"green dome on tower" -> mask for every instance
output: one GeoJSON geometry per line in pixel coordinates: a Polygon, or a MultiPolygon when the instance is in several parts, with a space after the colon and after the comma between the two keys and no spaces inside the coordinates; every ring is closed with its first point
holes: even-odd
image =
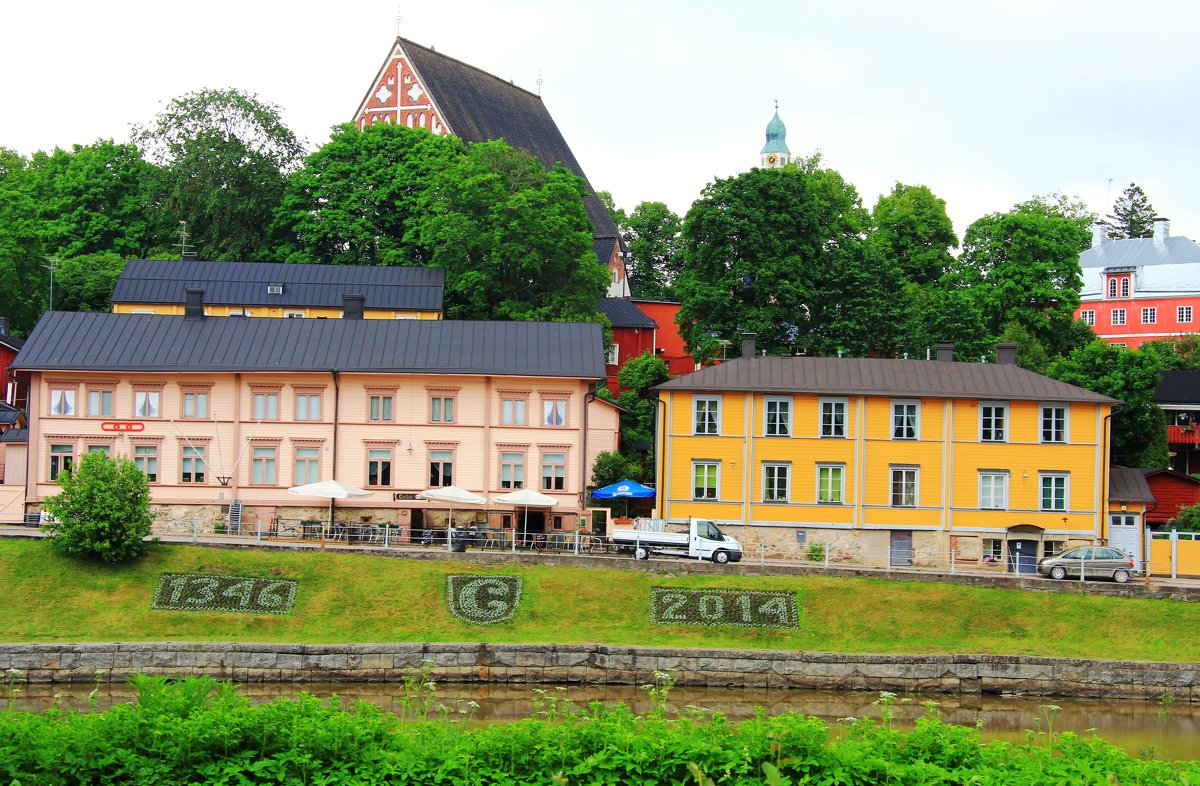
{"type": "Polygon", "coordinates": [[[766,143],[760,153],[765,155],[770,153],[785,154],[791,155],[786,143],[786,128],[776,109],[776,112],[766,128],[766,143]]]}

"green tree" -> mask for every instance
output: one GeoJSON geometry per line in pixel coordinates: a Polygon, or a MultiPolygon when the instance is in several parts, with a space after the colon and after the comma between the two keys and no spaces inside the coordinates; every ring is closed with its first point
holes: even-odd
{"type": "Polygon", "coordinates": [[[55,268],[54,293],[55,310],[72,311],[108,312],[112,310],[112,296],[115,284],[126,265],[126,259],[114,252],[101,252],[58,260],[55,268]]]}
{"type": "Polygon", "coordinates": [[[919,185],[911,186],[897,182],[889,195],[881,195],[872,213],[872,229],[867,240],[873,251],[883,259],[899,267],[907,281],[919,284],[936,283],[951,267],[954,260],[949,250],[958,246],[958,239],[946,210],[946,201],[936,197],[927,186],[919,185]]]}
{"type": "Polygon", "coordinates": [[[684,218],[682,267],[674,286],[682,305],[678,319],[690,352],[698,358],[713,358],[722,342],[737,346],[740,331],[757,333],[757,345],[771,352],[797,350],[812,354],[890,354],[895,351],[900,323],[900,278],[895,268],[865,251],[863,238],[870,220],[854,188],[832,170],[818,168],[816,160],[777,169],[758,169],[709,184],[684,218]]]}
{"type": "Polygon", "coordinates": [[[631,359],[618,371],[617,382],[624,390],[615,402],[623,409],[620,420],[621,439],[625,454],[631,458],[635,458],[634,445],[645,444],[652,446],[648,452],[652,463],[656,414],[655,397],[651,389],[655,386],[668,381],[671,377],[666,363],[649,351],[631,359]]]}
{"type": "Polygon", "coordinates": [[[63,490],[45,500],[45,509],[57,520],[47,526],[51,545],[60,552],[69,556],[115,563],[127,561],[144,555],[149,547],[145,539],[151,534],[150,489],[146,477],[129,459],[122,457],[112,459],[101,453],[87,453],[72,471],[61,473],[57,479],[63,490]]]}
{"type": "Polygon", "coordinates": [[[1046,374],[1060,380],[1122,401],[1111,418],[1111,456],[1114,463],[1132,467],[1163,468],[1169,464],[1163,411],[1151,400],[1160,383],[1164,369],[1161,356],[1154,352],[1131,352],[1097,340],[1072,352],[1068,357],[1055,359],[1050,364],[1046,374]]]}
{"type": "Polygon", "coordinates": [[[626,265],[631,289],[634,297],[657,300],[668,300],[674,297],[671,286],[679,271],[681,220],[663,202],[642,202],[637,206],[624,224],[619,225],[633,261],[626,265]]]}
{"type": "Polygon", "coordinates": [[[1012,343],[1016,345],[1016,360],[1018,365],[1036,373],[1044,374],[1050,359],[1049,354],[1043,344],[1021,324],[1017,322],[1008,322],[998,338],[998,343],[1012,343]]]}
{"type": "Polygon", "coordinates": [[[1112,211],[1107,217],[1108,237],[1115,239],[1148,238],[1153,234],[1153,224],[1156,214],[1146,195],[1136,183],[1131,183],[1114,203],[1112,211]]]}
{"type": "Polygon", "coordinates": [[[263,260],[276,258],[277,238],[271,235],[272,218],[283,197],[287,174],[301,164],[303,145],[281,119],[279,107],[236,89],[217,90],[205,89],[172,100],[149,127],[134,126],[133,139],[160,168],[154,183],[154,217],[161,243],[177,235],[180,223],[186,223],[190,244],[201,258],[221,260],[263,260]]]}
{"type": "Polygon", "coordinates": [[[281,252],[286,261],[334,264],[397,265],[427,264],[431,256],[420,242],[419,219],[422,215],[420,201],[445,170],[457,171],[465,149],[460,139],[390,124],[373,124],[360,131],[352,123],[336,127],[329,141],[306,159],[303,166],[289,177],[286,192],[276,218],[277,231],[286,238],[281,252]]]}
{"type": "Polygon", "coordinates": [[[48,297],[48,275],[44,244],[44,225],[38,216],[36,178],[30,171],[27,160],[13,151],[0,147],[0,314],[8,318],[11,331],[18,335],[24,335],[30,330],[46,306],[48,297]]]}
{"type": "Polygon", "coordinates": [[[439,172],[421,198],[420,243],[429,250],[431,263],[446,268],[446,314],[453,319],[580,321],[604,322],[596,307],[608,284],[608,272],[592,250],[592,229],[583,204],[584,181],[558,164],[548,172],[534,156],[497,141],[469,145],[457,165],[448,165],[439,172]]]}
{"type": "Polygon", "coordinates": [[[1195,532],[1200,532],[1200,503],[1181,508],[1178,514],[1168,525],[1167,529],[1176,529],[1180,531],[1195,532]]]}
{"type": "MultiPolygon", "coordinates": [[[[590,487],[593,490],[627,479],[638,481],[642,480],[642,468],[639,462],[630,459],[616,451],[604,451],[597,454],[593,467],[593,472],[590,487]]],[[[613,500],[606,500],[605,504],[610,506],[613,500]]]]}
{"type": "Polygon", "coordinates": [[[596,193],[598,199],[605,208],[614,224],[623,231],[628,219],[626,212],[622,209],[616,206],[613,198],[610,192],[606,191],[600,191],[596,193]]]}
{"type": "Polygon", "coordinates": [[[1037,197],[1017,205],[1008,213],[995,213],[977,220],[967,230],[961,255],[943,283],[970,291],[979,304],[987,331],[995,336],[1010,322],[1019,323],[1054,354],[1062,352],[1079,299],[1079,291],[1082,284],[1079,254],[1089,245],[1091,217],[1080,206],[1058,195],[1047,198],[1037,197]]]}

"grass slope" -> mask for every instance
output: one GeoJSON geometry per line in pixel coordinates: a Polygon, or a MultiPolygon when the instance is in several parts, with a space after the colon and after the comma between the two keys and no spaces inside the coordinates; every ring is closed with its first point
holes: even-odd
{"type": "Polygon", "coordinates": [[[623,645],[760,648],[850,652],[938,653],[958,652],[1200,662],[1200,604],[855,578],[714,575],[670,576],[624,570],[520,564],[489,566],[453,561],[427,561],[342,553],[274,552],[160,545],[135,566],[115,567],[76,563],[53,553],[43,541],[0,540],[0,642],[191,640],[326,643],[429,641],[590,642],[623,645]],[[652,586],[793,590],[797,595],[801,626],[793,630],[652,625],[649,618],[649,595],[652,586]],[[295,608],[290,616],[150,610],[150,600],[160,574],[167,572],[214,573],[298,579],[295,608]],[[524,578],[524,597],[514,622],[495,626],[470,626],[450,617],[445,599],[445,576],[456,573],[500,573],[524,578]]]}

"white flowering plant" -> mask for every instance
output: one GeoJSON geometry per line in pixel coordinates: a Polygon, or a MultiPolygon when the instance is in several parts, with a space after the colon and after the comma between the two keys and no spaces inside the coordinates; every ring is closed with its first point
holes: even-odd
{"type": "Polygon", "coordinates": [[[727,625],[750,627],[795,628],[799,624],[795,592],[784,591],[701,589],[695,590],[666,587],[653,587],[651,595],[651,621],[659,625],[681,624],[710,626],[727,625]]]}
{"type": "Polygon", "coordinates": [[[447,600],[450,612],[457,619],[472,624],[495,624],[509,621],[514,617],[521,599],[523,581],[520,577],[491,575],[449,575],[446,584],[447,600]]]}
{"type": "Polygon", "coordinates": [[[220,611],[268,614],[289,614],[293,607],[298,581],[216,574],[178,574],[166,573],[160,577],[151,602],[151,609],[186,611],[220,611]]]}

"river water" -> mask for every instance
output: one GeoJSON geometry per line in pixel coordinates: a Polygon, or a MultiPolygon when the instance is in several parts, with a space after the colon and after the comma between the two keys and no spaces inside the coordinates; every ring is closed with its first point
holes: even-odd
{"type": "MultiPolygon", "coordinates": [[[[1054,732],[1094,733],[1136,755],[1175,759],[1200,759],[1200,704],[1135,701],[1007,696],[944,696],[908,694],[909,703],[897,703],[897,725],[902,726],[927,712],[922,702],[936,700],[944,721],[972,726],[982,719],[984,738],[1026,742],[1028,731],[1045,731],[1046,704],[1061,707],[1054,720],[1054,732]]],[[[878,694],[866,692],[731,688],[675,687],[668,696],[668,712],[679,712],[689,705],[719,712],[732,719],[750,718],[760,706],[769,714],[797,712],[825,719],[836,732],[842,718],[879,718],[878,694]]],[[[535,714],[535,688],[582,706],[595,700],[609,704],[624,703],[639,713],[653,708],[644,691],[636,686],[569,685],[562,689],[549,686],[467,683],[441,683],[436,686],[437,698],[454,718],[471,700],[480,706],[472,711],[472,722],[511,721],[535,714]]],[[[290,697],[306,692],[319,697],[339,696],[345,701],[365,701],[397,714],[402,708],[400,685],[393,683],[251,683],[240,685],[240,692],[255,702],[290,697]]],[[[92,686],[73,684],[27,684],[9,698],[13,707],[42,711],[57,701],[63,709],[100,710],[133,698],[128,684],[101,684],[89,702],[92,686]]]]}

